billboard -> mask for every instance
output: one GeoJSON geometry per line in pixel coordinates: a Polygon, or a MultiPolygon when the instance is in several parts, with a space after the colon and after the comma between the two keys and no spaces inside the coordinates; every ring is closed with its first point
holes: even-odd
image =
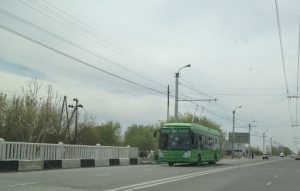
{"type": "MultiPolygon", "coordinates": [[[[248,144],[249,144],[250,140],[249,133],[243,133],[238,132],[234,133],[235,136],[234,141],[235,143],[248,144]]],[[[232,143],[232,133],[229,133],[229,142],[232,143]]]]}

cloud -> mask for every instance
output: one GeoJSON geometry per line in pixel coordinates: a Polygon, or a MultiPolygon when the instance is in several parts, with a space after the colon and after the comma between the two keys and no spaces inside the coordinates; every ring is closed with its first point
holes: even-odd
{"type": "Polygon", "coordinates": [[[0,60],[0,68],[2,72],[5,72],[9,73],[26,77],[29,77],[41,79],[48,79],[48,76],[42,72],[34,69],[34,68],[27,66],[22,65],[22,64],[11,62],[1,59],[0,60]]]}

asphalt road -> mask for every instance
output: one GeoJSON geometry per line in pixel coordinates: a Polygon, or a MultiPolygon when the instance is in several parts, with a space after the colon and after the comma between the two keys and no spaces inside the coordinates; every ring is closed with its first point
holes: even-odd
{"type": "Polygon", "coordinates": [[[202,191],[266,191],[271,190],[300,191],[300,161],[295,161],[292,159],[282,159],[276,158],[269,160],[223,160],[215,165],[202,164],[198,166],[178,165],[171,167],[164,165],[151,165],[131,166],[113,167],[87,168],[63,170],[55,170],[11,173],[0,173],[0,190],[7,191],[7,190],[18,191],[68,191],[91,190],[104,191],[108,190],[113,191],[137,190],[156,191],[202,191]]]}

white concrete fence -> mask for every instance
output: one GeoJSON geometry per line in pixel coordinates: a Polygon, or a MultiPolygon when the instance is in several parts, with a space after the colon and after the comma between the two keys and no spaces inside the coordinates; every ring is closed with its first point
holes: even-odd
{"type": "Polygon", "coordinates": [[[76,159],[109,159],[132,158],[138,158],[138,149],[129,146],[125,147],[102,146],[98,144],[96,146],[80,145],[70,145],[61,143],[55,144],[36,143],[16,142],[7,142],[0,138],[0,160],[53,160],[76,159]]]}

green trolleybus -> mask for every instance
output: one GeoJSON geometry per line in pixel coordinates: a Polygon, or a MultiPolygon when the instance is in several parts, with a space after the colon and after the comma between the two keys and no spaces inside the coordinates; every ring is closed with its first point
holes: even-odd
{"type": "Polygon", "coordinates": [[[167,123],[160,129],[159,152],[159,162],[167,162],[171,167],[175,163],[189,163],[196,164],[204,162],[207,162],[211,164],[215,164],[217,162],[221,159],[221,152],[220,135],[219,131],[198,124],[192,123],[167,123]]]}

